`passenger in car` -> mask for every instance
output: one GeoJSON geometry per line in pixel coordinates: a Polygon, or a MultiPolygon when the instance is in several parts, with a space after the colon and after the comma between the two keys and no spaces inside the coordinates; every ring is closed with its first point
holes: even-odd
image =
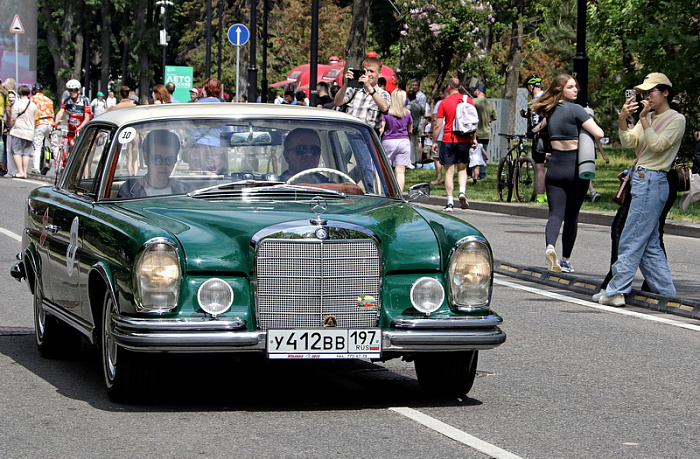
{"type": "MultiPolygon", "coordinates": [[[[280,176],[281,180],[286,181],[300,172],[318,167],[320,162],[321,152],[320,139],[318,134],[315,130],[306,128],[298,128],[291,131],[287,136],[284,145],[283,155],[288,165],[288,170],[284,171],[280,176]]],[[[328,183],[329,179],[322,175],[317,173],[311,173],[300,177],[300,181],[306,183],[328,183]]]]}
{"type": "Polygon", "coordinates": [[[189,191],[183,183],[170,177],[176,165],[181,142],[176,134],[167,130],[153,130],[145,136],[142,146],[145,161],[148,168],[147,172],[143,177],[127,179],[120,187],[118,193],[118,198],[131,198],[175,194],[183,194],[189,191]]]}

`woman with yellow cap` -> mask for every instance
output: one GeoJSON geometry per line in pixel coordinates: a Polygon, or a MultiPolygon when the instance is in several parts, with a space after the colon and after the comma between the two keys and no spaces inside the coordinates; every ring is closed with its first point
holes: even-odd
{"type": "Polygon", "coordinates": [[[613,276],[605,291],[598,299],[598,303],[620,307],[625,305],[624,294],[629,293],[637,270],[641,270],[652,292],[672,296],[676,293],[668,263],[659,241],[659,219],[669,194],[667,175],[678,152],[685,129],[685,117],[674,109],[672,83],[663,73],[650,73],[634,90],[643,97],[639,103],[634,95],[626,100],[619,114],[619,132],[621,143],[625,148],[636,148],[637,158],[631,174],[632,198],[628,215],[619,243],[618,259],[612,267],[613,276]],[[629,128],[626,118],[639,111],[639,120],[633,128],[629,128]]]}

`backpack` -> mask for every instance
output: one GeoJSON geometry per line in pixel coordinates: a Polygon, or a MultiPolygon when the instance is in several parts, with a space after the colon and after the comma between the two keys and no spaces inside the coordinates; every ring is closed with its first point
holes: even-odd
{"type": "Polygon", "coordinates": [[[416,99],[410,102],[408,107],[411,113],[413,120],[413,130],[412,134],[417,135],[420,130],[420,124],[425,111],[423,107],[416,99]]]}
{"type": "Polygon", "coordinates": [[[477,130],[479,118],[476,108],[473,104],[467,102],[468,96],[464,95],[462,101],[457,106],[454,120],[452,128],[452,133],[456,135],[465,136],[473,134],[477,130]]]}

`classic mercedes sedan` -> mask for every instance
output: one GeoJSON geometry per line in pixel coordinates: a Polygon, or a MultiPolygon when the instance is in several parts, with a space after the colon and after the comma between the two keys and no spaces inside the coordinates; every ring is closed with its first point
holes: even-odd
{"type": "Polygon", "coordinates": [[[56,185],[37,188],[28,197],[22,249],[11,275],[26,280],[33,297],[36,345],[43,356],[62,357],[76,351],[84,337],[100,349],[104,380],[110,399],[123,402],[138,394],[151,375],[148,353],[250,353],[273,359],[369,359],[377,362],[399,357],[414,362],[420,387],[434,396],[464,396],[471,389],[476,373],[478,350],[492,349],[505,341],[501,317],[491,310],[493,264],[491,247],[479,231],[458,219],[412,204],[410,200],[429,193],[428,184],[414,185],[407,200],[401,193],[376,133],[367,125],[343,113],[315,108],[249,104],[203,103],[136,107],[107,112],[91,121],[82,132],[56,185]]]}

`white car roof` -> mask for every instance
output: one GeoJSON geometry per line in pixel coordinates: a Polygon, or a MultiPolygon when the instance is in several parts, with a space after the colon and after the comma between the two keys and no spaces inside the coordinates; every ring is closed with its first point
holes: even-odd
{"type": "Polygon", "coordinates": [[[107,111],[94,119],[99,121],[113,123],[120,126],[129,123],[171,117],[208,118],[212,117],[251,118],[301,118],[345,121],[365,124],[357,118],[338,111],[313,107],[273,104],[243,103],[178,103],[174,104],[143,105],[107,111]]]}

